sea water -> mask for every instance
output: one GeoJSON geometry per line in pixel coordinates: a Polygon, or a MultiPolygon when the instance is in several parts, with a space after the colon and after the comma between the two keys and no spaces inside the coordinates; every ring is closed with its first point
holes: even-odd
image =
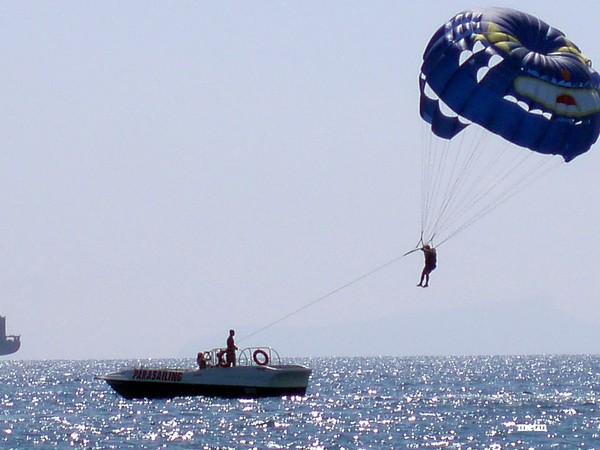
{"type": "Polygon", "coordinates": [[[205,449],[421,449],[425,448],[484,449],[600,449],[600,356],[495,356],[491,357],[399,357],[295,358],[286,362],[309,365],[313,370],[307,396],[250,400],[195,397],[163,400],[126,400],[120,397],[103,381],[95,379],[96,375],[131,367],[139,363],[183,367],[192,365],[192,360],[125,361],[0,361],[1,399],[0,449],[59,448],[112,449],[205,449]]]}

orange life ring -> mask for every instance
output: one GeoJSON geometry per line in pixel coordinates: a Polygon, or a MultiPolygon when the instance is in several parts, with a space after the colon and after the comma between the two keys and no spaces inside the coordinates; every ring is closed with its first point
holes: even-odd
{"type": "Polygon", "coordinates": [[[254,351],[253,355],[253,359],[256,364],[260,366],[263,366],[268,364],[269,362],[269,358],[267,354],[264,350],[258,349],[254,351]],[[257,358],[260,355],[262,355],[262,359],[257,358]]]}

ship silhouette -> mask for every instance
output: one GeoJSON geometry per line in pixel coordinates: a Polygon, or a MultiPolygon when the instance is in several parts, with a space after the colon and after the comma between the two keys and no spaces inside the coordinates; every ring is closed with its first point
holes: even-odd
{"type": "Polygon", "coordinates": [[[10,335],[6,336],[6,319],[4,316],[0,316],[0,356],[7,355],[14,353],[18,351],[20,347],[20,336],[10,335]]]}

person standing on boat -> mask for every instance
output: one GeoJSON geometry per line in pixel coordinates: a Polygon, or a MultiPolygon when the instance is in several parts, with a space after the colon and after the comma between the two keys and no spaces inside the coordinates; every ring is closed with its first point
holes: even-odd
{"type": "Polygon", "coordinates": [[[429,277],[431,272],[436,268],[437,264],[437,254],[436,249],[428,245],[424,245],[421,249],[424,253],[425,265],[422,272],[420,281],[417,286],[422,287],[428,287],[429,283],[429,277]],[[425,281],[425,284],[422,283],[425,281]]]}
{"type": "Polygon", "coordinates": [[[227,338],[226,361],[229,367],[236,365],[236,350],[239,348],[235,345],[234,338],[235,332],[232,328],[229,332],[229,337],[227,338]]]}

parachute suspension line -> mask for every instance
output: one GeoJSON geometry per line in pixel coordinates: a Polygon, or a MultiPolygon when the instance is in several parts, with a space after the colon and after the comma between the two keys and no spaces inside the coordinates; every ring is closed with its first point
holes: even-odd
{"type": "MultiPolygon", "coordinates": [[[[497,204],[503,203],[505,198],[511,197],[529,184],[527,180],[534,178],[535,173],[539,171],[553,159],[545,158],[539,161],[533,161],[538,155],[528,152],[523,156],[521,156],[522,151],[517,151],[512,159],[506,162],[503,168],[497,170],[497,174],[488,181],[487,186],[483,184],[474,192],[479,191],[479,194],[473,196],[470,204],[465,207],[464,210],[476,211],[476,207],[486,199],[493,199],[489,203],[487,207],[482,208],[482,210],[495,209],[497,204]],[[531,162],[531,167],[527,168],[525,164],[531,162]]],[[[483,216],[480,210],[472,216],[477,217],[483,216]]]]}
{"type": "Polygon", "coordinates": [[[429,143],[424,148],[422,166],[422,181],[421,185],[422,195],[422,211],[421,244],[430,243],[433,237],[429,225],[436,215],[435,207],[438,201],[440,195],[443,178],[442,176],[444,167],[450,151],[450,143],[446,140],[442,141],[443,143],[442,148],[438,148],[439,139],[434,139],[429,133],[429,143]]]}
{"type": "Polygon", "coordinates": [[[478,148],[474,145],[470,148],[464,146],[464,133],[460,138],[460,144],[454,148],[450,148],[450,144],[447,140],[448,149],[454,154],[454,161],[451,173],[449,177],[446,172],[441,173],[445,178],[445,196],[441,203],[436,202],[435,218],[437,219],[431,226],[431,239],[440,232],[439,225],[439,221],[443,218],[444,214],[454,197],[456,191],[461,189],[461,181],[464,179],[463,174],[468,172],[474,161],[476,156],[475,150],[478,148]]]}
{"type": "Polygon", "coordinates": [[[524,151],[500,138],[492,135],[483,128],[473,124],[453,141],[437,138],[429,133],[429,143],[423,148],[422,165],[422,202],[421,237],[417,247],[431,242],[436,238],[437,246],[459,233],[488,214],[545,173],[544,169],[550,162],[557,159],[529,151],[524,151]]]}
{"type": "Polygon", "coordinates": [[[458,196],[459,200],[456,205],[452,208],[453,213],[444,219],[444,223],[439,228],[448,229],[470,211],[474,210],[480,202],[489,197],[493,190],[509,177],[511,173],[528,159],[531,153],[516,152],[513,157],[502,165],[500,165],[502,152],[492,152],[496,154],[488,163],[475,179],[471,183],[469,188],[458,196]],[[484,177],[488,175],[488,180],[484,177]]]}
{"type": "Polygon", "coordinates": [[[484,134],[480,134],[479,139],[472,141],[470,146],[465,147],[464,142],[464,133],[455,152],[455,163],[449,175],[447,175],[447,181],[446,196],[441,204],[437,215],[437,219],[433,225],[433,229],[436,234],[444,230],[440,223],[444,223],[446,215],[452,212],[456,208],[453,204],[462,197],[465,186],[468,181],[468,174],[472,173],[473,168],[481,158],[482,153],[481,149],[485,147],[487,141],[484,134]],[[463,162],[458,171],[456,170],[456,166],[462,158],[463,162]]]}
{"type": "Polygon", "coordinates": [[[430,148],[431,135],[427,133],[427,129],[423,122],[421,122],[421,150],[422,148],[421,157],[421,225],[421,234],[419,243],[421,243],[423,238],[423,230],[425,223],[427,212],[427,208],[426,199],[427,191],[425,188],[425,171],[427,154],[426,149],[430,148]]]}
{"type": "Polygon", "coordinates": [[[400,256],[398,256],[379,266],[362,275],[324,295],[287,314],[249,334],[238,340],[242,341],[251,337],[277,324],[302,311],[314,305],[355,284],[395,263],[407,255],[419,249],[415,249],[400,256]]]}
{"type": "MultiPolygon", "coordinates": [[[[461,205],[461,209],[457,211],[456,216],[453,221],[449,222],[449,226],[458,220],[463,215],[477,207],[481,202],[491,194],[493,190],[509,177],[512,171],[520,167],[530,157],[531,152],[521,157],[519,161],[511,160],[493,177],[486,181],[481,174],[473,184],[472,189],[464,199],[461,205]]],[[[536,170],[536,166],[528,173],[523,175],[529,176],[536,170]]],[[[494,159],[494,162],[498,162],[499,156],[494,159]]],[[[491,168],[493,164],[491,162],[490,165],[486,170],[491,168]]],[[[503,197],[502,193],[497,197],[503,197]]],[[[511,188],[507,187],[508,192],[511,188]]],[[[515,160],[519,156],[515,156],[515,160]]]]}
{"type": "Polygon", "coordinates": [[[425,228],[429,220],[429,217],[431,213],[431,199],[435,192],[431,186],[433,182],[433,169],[432,171],[433,163],[431,158],[434,153],[432,149],[433,143],[429,148],[430,151],[427,153],[425,161],[423,165],[423,170],[421,190],[422,190],[424,199],[422,209],[423,213],[421,231],[421,240],[423,240],[426,229],[425,228]]]}
{"type": "Polygon", "coordinates": [[[461,133],[458,145],[452,141],[433,137],[429,131],[429,144],[423,147],[422,178],[422,235],[425,243],[430,243],[440,231],[440,223],[448,212],[458,194],[464,189],[464,185],[469,180],[466,176],[481,157],[481,149],[487,144],[488,136],[480,131],[478,139],[472,139],[469,146],[464,143],[466,133],[461,133]],[[452,166],[450,176],[446,168],[452,166]],[[440,143],[443,143],[442,149],[438,148],[440,143]]]}
{"type": "Polygon", "coordinates": [[[429,156],[427,150],[431,148],[431,142],[432,138],[430,133],[428,131],[428,127],[421,121],[421,150],[422,148],[421,157],[421,238],[420,242],[422,242],[423,236],[423,230],[425,225],[427,213],[428,213],[426,200],[428,192],[425,185],[426,175],[426,162],[429,156]]]}
{"type": "Polygon", "coordinates": [[[433,180],[435,169],[433,158],[439,151],[435,145],[438,141],[434,140],[432,136],[428,131],[424,125],[422,125],[423,135],[424,137],[426,132],[426,139],[422,139],[424,143],[422,147],[424,151],[422,152],[421,173],[421,232],[420,244],[424,244],[423,239],[425,235],[426,227],[429,222],[429,218],[432,213],[431,209],[432,205],[432,198],[435,194],[434,184],[433,180]]]}
{"type": "Polygon", "coordinates": [[[481,219],[527,187],[535,182],[560,165],[563,162],[558,161],[558,163],[550,164],[551,159],[545,159],[542,163],[528,172],[531,177],[523,177],[514,183],[510,188],[505,190],[503,194],[498,196],[492,204],[483,209],[469,220],[442,240],[437,246],[438,247],[463,231],[481,219]],[[541,169],[545,166],[549,166],[543,170],[541,169]],[[539,173],[534,175],[534,171],[539,173]]]}
{"type": "Polygon", "coordinates": [[[423,151],[421,153],[421,230],[420,239],[417,247],[423,244],[424,232],[430,212],[430,203],[431,189],[427,189],[430,183],[431,165],[431,157],[433,153],[433,148],[434,142],[432,137],[424,123],[422,122],[421,128],[422,132],[422,147],[423,151]]]}
{"type": "Polygon", "coordinates": [[[424,243],[428,243],[432,240],[431,231],[428,226],[436,215],[435,207],[438,203],[438,199],[442,190],[442,180],[443,168],[446,166],[448,157],[450,153],[450,141],[435,139],[430,135],[430,144],[427,148],[427,157],[424,166],[425,175],[423,179],[422,189],[425,191],[425,212],[424,222],[422,228],[422,233],[424,237],[424,243]]]}
{"type": "MultiPolygon", "coordinates": [[[[449,191],[449,187],[446,183],[446,180],[442,180],[440,175],[441,171],[438,171],[436,182],[436,188],[435,196],[432,203],[437,206],[438,202],[439,191],[445,192],[444,197],[441,202],[443,211],[443,205],[446,203],[449,191]],[[445,190],[441,188],[442,184],[446,184],[445,190]]],[[[426,230],[427,241],[431,242],[435,236],[437,227],[436,221],[430,228],[426,230]]],[[[448,141],[446,141],[444,149],[443,160],[440,158],[440,168],[444,166],[450,152],[450,146],[448,141]]],[[[458,154],[454,151],[454,155],[452,167],[452,173],[456,168],[458,154]]],[[[431,220],[434,220],[436,216],[439,219],[441,212],[436,210],[431,220]]]]}

